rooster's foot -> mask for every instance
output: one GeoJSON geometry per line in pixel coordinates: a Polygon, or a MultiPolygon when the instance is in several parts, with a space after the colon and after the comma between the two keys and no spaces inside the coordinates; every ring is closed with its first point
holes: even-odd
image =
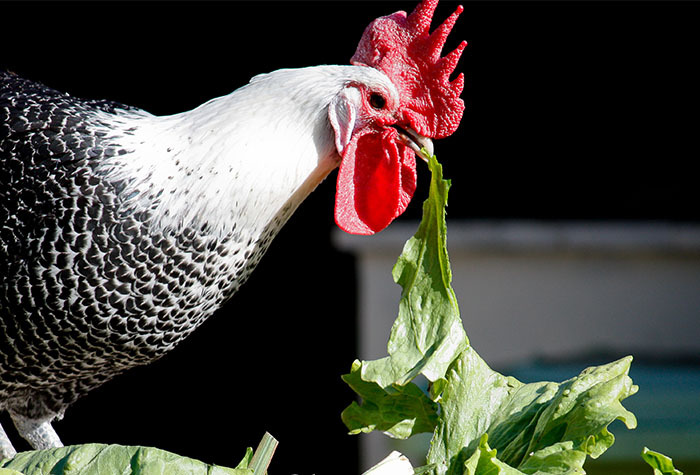
{"type": "Polygon", "coordinates": [[[20,434],[33,448],[38,450],[56,447],[62,447],[63,445],[57,434],[51,425],[51,420],[54,417],[43,419],[31,419],[15,414],[11,413],[14,424],[20,434]]]}
{"type": "Polygon", "coordinates": [[[0,424],[0,460],[13,458],[17,453],[7,435],[0,424]]]}

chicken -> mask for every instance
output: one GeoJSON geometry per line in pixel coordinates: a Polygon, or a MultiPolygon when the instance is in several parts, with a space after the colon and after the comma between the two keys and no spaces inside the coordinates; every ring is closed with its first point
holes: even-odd
{"type": "MultiPolygon", "coordinates": [[[[375,20],[367,28],[349,65],[280,70],[254,77],[248,85],[184,113],[161,117],[115,102],[78,99],[7,72],[0,72],[0,410],[8,411],[19,433],[36,449],[62,445],[51,425],[74,401],[125,370],[154,361],[183,340],[237,290],[257,264],[273,238],[301,202],[330,173],[338,167],[335,219],[341,229],[358,234],[378,233],[405,210],[416,188],[416,158],[432,154],[431,138],[442,138],[456,131],[465,106],[460,97],[464,76],[449,80],[466,42],[442,58],[441,51],[461,7],[431,34],[428,29],[438,0],[426,0],[408,17],[403,11],[375,20]]],[[[0,426],[0,458],[16,454],[11,442],[0,426]]]]}

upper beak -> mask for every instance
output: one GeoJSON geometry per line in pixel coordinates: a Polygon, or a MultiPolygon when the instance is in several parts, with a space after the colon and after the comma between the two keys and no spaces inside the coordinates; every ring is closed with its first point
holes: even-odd
{"type": "Polygon", "coordinates": [[[421,135],[411,128],[403,128],[397,127],[401,141],[408,146],[421,158],[427,163],[434,152],[434,148],[431,139],[421,135]]]}

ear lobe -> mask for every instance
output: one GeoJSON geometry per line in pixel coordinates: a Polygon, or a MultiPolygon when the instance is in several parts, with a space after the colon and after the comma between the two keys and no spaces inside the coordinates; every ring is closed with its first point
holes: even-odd
{"type": "Polygon", "coordinates": [[[329,105],[328,112],[329,120],[335,132],[335,142],[338,153],[342,155],[350,141],[354,130],[357,117],[356,103],[360,99],[358,90],[354,88],[346,88],[333,98],[329,105]]]}

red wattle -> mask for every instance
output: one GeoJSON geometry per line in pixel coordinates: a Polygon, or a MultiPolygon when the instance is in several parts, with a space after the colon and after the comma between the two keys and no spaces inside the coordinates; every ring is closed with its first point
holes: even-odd
{"type": "Polygon", "coordinates": [[[352,234],[370,235],[383,230],[398,216],[404,212],[415,191],[417,175],[414,151],[397,140],[397,133],[395,129],[390,128],[382,131],[370,131],[364,134],[356,134],[344,150],[343,157],[338,174],[335,210],[335,220],[340,228],[352,234]]]}

